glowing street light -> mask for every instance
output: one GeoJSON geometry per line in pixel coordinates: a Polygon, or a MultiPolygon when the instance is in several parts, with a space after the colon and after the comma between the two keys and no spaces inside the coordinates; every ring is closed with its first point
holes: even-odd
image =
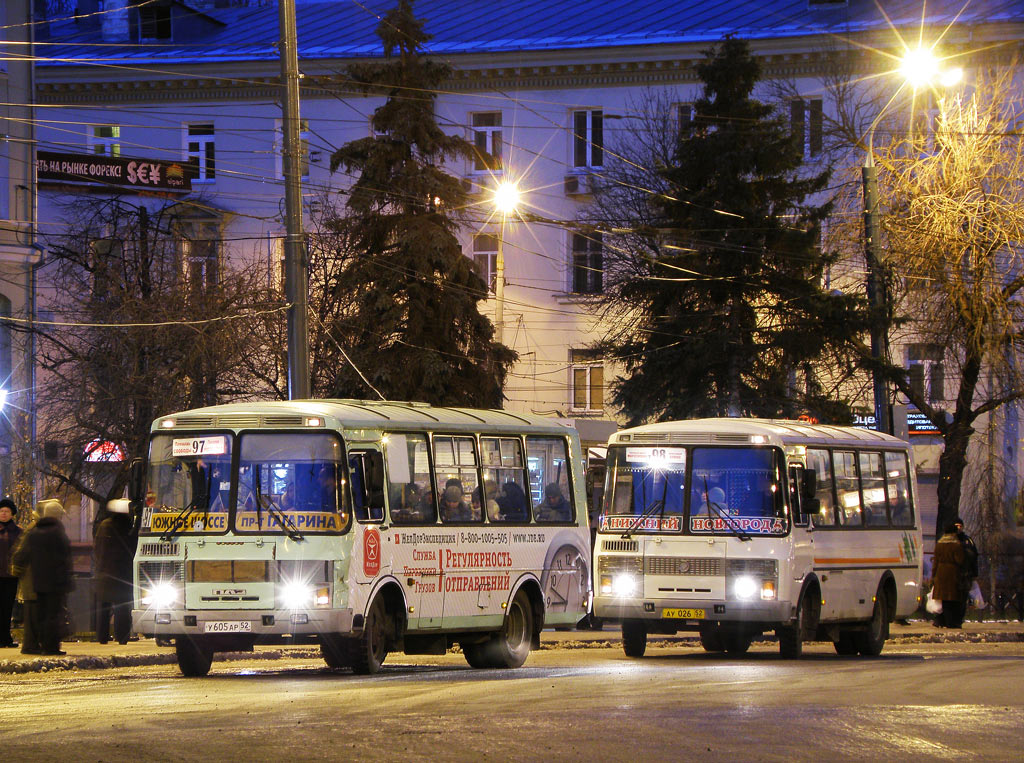
{"type": "MultiPolygon", "coordinates": [[[[873,121],[868,132],[865,162],[862,168],[865,238],[865,257],[867,268],[867,290],[869,302],[879,317],[886,311],[886,298],[881,259],[879,222],[877,216],[878,190],[876,169],[873,156],[873,144],[875,128],[886,110],[884,106],[873,121]]],[[[942,70],[939,59],[930,48],[908,49],[901,60],[899,70],[906,83],[915,89],[940,83],[944,87],[954,86],[963,78],[963,70],[958,67],[942,70]]],[[[892,428],[889,415],[888,386],[880,370],[876,368],[872,373],[875,425],[878,431],[891,433],[892,428]]],[[[879,363],[884,356],[888,360],[888,337],[877,319],[871,323],[870,346],[872,358],[879,363]]]]}
{"type": "Polygon", "coordinates": [[[501,222],[497,245],[495,281],[495,334],[498,343],[503,343],[504,273],[503,241],[506,221],[509,215],[515,214],[521,201],[521,193],[515,182],[503,181],[496,186],[492,200],[495,208],[501,215],[501,222]]]}

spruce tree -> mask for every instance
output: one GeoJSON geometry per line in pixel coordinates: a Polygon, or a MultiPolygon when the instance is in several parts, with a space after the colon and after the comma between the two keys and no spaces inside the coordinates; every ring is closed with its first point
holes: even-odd
{"type": "MultiPolygon", "coordinates": [[[[349,307],[330,326],[330,333],[376,389],[389,399],[418,400],[440,405],[501,407],[505,377],[516,356],[512,350],[494,341],[494,325],[477,309],[488,288],[472,269],[457,240],[458,212],[466,204],[466,194],[459,180],[441,169],[445,162],[473,158],[473,147],[463,138],[443,133],[434,116],[434,100],[451,69],[424,56],[421,49],[431,38],[414,15],[411,1],[402,0],[384,16],[376,32],[383,42],[384,62],[353,65],[347,71],[355,87],[368,94],[388,96],[371,118],[374,135],[345,144],[332,155],[331,168],[358,175],[348,193],[345,213],[332,223],[348,243],[348,253],[324,298],[344,301],[349,307]]],[[[333,381],[323,392],[336,397],[374,397],[351,364],[340,359],[333,381]]]]}
{"type": "Polygon", "coordinates": [[[609,334],[600,347],[608,356],[620,358],[626,373],[612,385],[612,400],[632,422],[721,415],[794,416],[804,412],[828,421],[849,419],[849,408],[820,391],[809,368],[833,351],[856,325],[856,299],[828,294],[821,287],[822,274],[829,261],[817,248],[818,231],[831,206],[807,202],[826,188],[829,172],[809,173],[803,164],[803,136],[795,136],[773,106],[752,98],[760,71],[745,42],[729,38],[709,52],[696,68],[704,86],[691,124],[682,128],[668,161],[646,187],[658,189],[643,199],[642,230],[635,230],[607,260],[605,307],[613,314],[630,317],[609,334]]]}

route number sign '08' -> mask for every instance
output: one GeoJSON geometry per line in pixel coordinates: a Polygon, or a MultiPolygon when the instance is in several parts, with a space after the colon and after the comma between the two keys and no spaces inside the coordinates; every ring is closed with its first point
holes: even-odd
{"type": "Polygon", "coordinates": [[[224,455],[227,451],[227,441],[225,436],[205,436],[192,438],[174,438],[172,446],[172,457],[178,457],[212,455],[224,455]]]}
{"type": "Polygon", "coordinates": [[[658,462],[670,464],[685,464],[685,449],[678,447],[627,447],[626,452],[626,461],[633,463],[647,463],[658,462]]]}

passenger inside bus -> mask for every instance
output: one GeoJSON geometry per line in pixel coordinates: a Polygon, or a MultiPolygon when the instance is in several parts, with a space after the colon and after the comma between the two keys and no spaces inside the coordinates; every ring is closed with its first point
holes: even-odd
{"type": "Polygon", "coordinates": [[[474,521],[479,519],[479,515],[474,517],[473,509],[466,500],[461,484],[456,480],[450,480],[443,493],[441,510],[442,520],[448,522],[457,522],[474,521]]]}
{"type": "Polygon", "coordinates": [[[549,483],[545,488],[545,495],[544,500],[538,508],[536,514],[537,520],[541,522],[560,522],[569,521],[572,516],[572,507],[563,494],[560,486],[556,483],[549,483]]]}
{"type": "Polygon", "coordinates": [[[513,522],[518,521],[526,521],[528,518],[526,496],[522,487],[513,480],[508,480],[503,484],[501,493],[496,499],[500,512],[500,517],[505,521],[513,522]]]}

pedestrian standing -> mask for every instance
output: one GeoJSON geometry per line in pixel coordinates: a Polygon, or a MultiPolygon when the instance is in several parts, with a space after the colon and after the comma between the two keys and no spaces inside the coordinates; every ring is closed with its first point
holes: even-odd
{"type": "Polygon", "coordinates": [[[958,536],[957,524],[963,523],[957,518],[946,526],[943,534],[936,543],[933,558],[933,581],[932,598],[942,602],[942,612],[937,615],[934,625],[960,629],[964,617],[966,606],[966,596],[962,586],[966,570],[966,556],[963,544],[958,536]]]}
{"type": "Polygon", "coordinates": [[[107,643],[110,637],[110,621],[113,616],[113,636],[122,645],[127,643],[131,634],[131,611],[133,600],[132,566],[135,549],[135,539],[132,533],[132,521],[128,511],[127,502],[115,501],[109,507],[110,514],[99,523],[95,539],[96,594],[98,603],[96,636],[99,643],[107,643]]]}
{"type": "MultiPolygon", "coordinates": [[[[979,558],[979,552],[973,539],[965,532],[963,519],[956,517],[953,523],[956,530],[956,535],[964,550],[964,563],[961,575],[960,587],[962,606],[960,610],[965,615],[974,581],[977,577],[979,572],[978,564],[979,558]]],[[[964,616],[961,616],[961,623],[964,616]]]]}
{"type": "Polygon", "coordinates": [[[10,628],[14,605],[16,599],[18,580],[11,569],[11,560],[22,531],[14,520],[18,512],[15,502],[9,497],[4,497],[0,502],[0,648],[10,648],[19,646],[13,639],[10,628]]]}
{"type": "Polygon", "coordinates": [[[38,503],[38,512],[42,517],[27,531],[15,552],[13,562],[22,572],[22,577],[29,577],[35,597],[34,605],[40,655],[63,655],[60,645],[64,623],[65,596],[72,588],[72,563],[70,542],[61,522],[66,513],[58,500],[48,499],[38,503]]]}

